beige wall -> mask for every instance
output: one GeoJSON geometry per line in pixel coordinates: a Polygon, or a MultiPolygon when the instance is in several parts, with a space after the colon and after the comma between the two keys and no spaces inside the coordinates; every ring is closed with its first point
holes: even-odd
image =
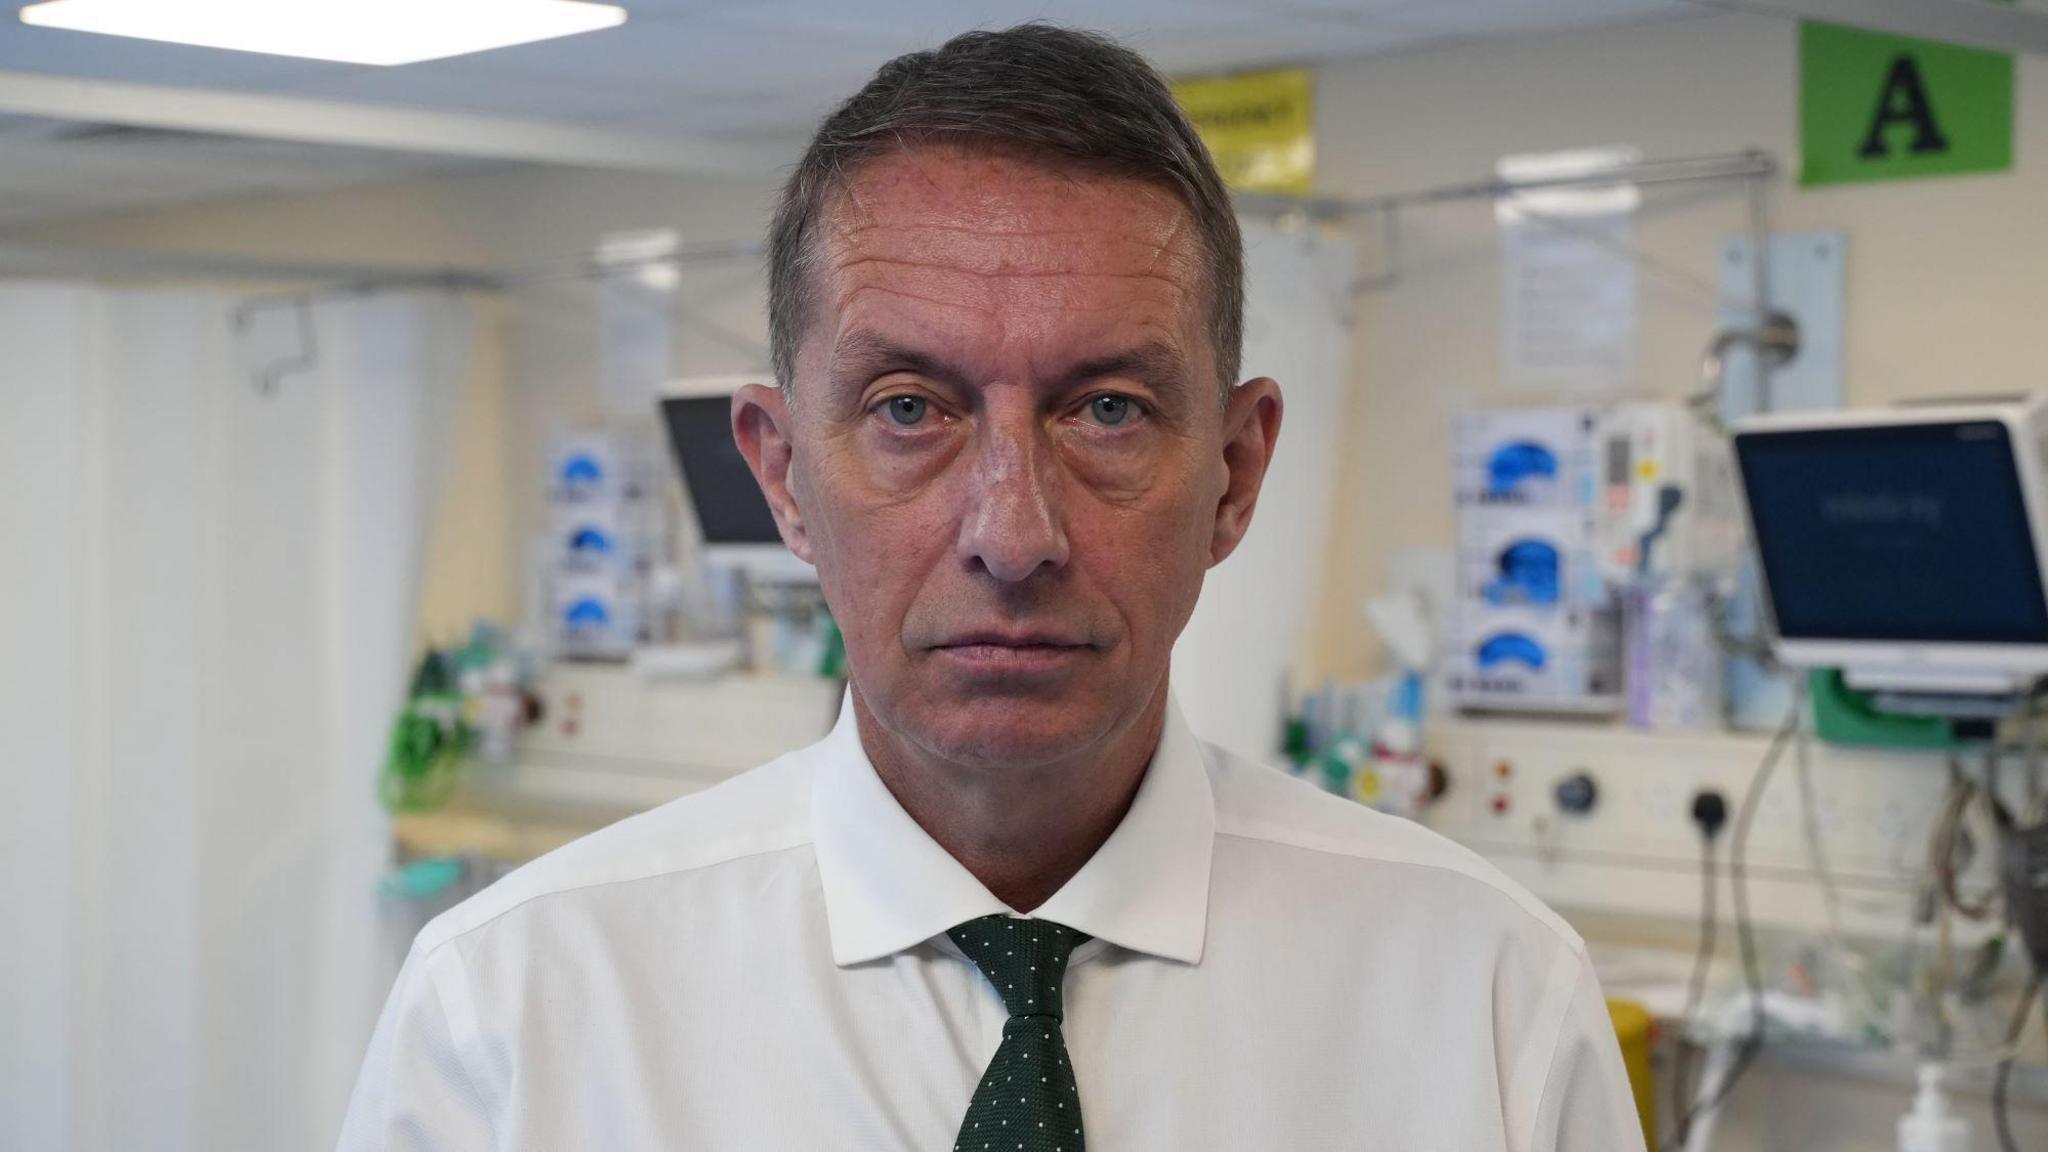
{"type": "Polygon", "coordinates": [[[477,618],[511,621],[519,607],[519,582],[510,533],[516,518],[513,514],[505,375],[505,311],[499,301],[479,297],[469,371],[461,387],[443,489],[433,514],[431,535],[427,543],[418,614],[421,641],[440,646],[458,641],[477,618]]]}
{"type": "MultiPolygon", "coordinates": [[[[772,190],[766,183],[519,168],[310,195],[205,206],[33,229],[30,238],[253,255],[514,268],[525,274],[485,317],[483,358],[466,391],[464,434],[425,600],[437,627],[479,610],[509,615],[538,467],[533,454],[547,430],[594,414],[593,292],[573,271],[605,231],[671,225],[689,241],[757,240],[772,190]]],[[[1796,27],[1771,17],[1716,15],[1455,47],[1321,68],[1318,79],[1320,191],[1352,198],[1482,177],[1502,154],[1601,144],[1635,144],[1653,159],[1764,148],[1797,169],[1796,27]]],[[[2048,359],[2048,325],[2035,319],[2048,297],[2048,60],[2021,59],[2018,157],[2012,174],[1804,192],[1783,176],[1772,192],[1776,228],[1840,230],[1848,236],[1846,389],[1853,404],[1927,393],[2031,387],[2048,359]]],[[[1498,383],[1496,228],[1485,204],[1425,208],[1402,216],[1397,284],[1364,294],[1357,308],[1355,369],[1315,669],[1344,677],[1375,670],[1381,657],[1358,608],[1378,587],[1393,548],[1448,545],[1453,525],[1446,485],[1449,418],[1460,406],[1552,400],[1504,393],[1498,383]]],[[[1719,244],[1745,226],[1739,192],[1728,188],[1651,191],[1637,233],[1653,264],[1643,270],[1639,389],[1670,396],[1687,388],[1715,321],[1711,287],[1719,244]]],[[[692,269],[685,283],[680,368],[687,371],[744,371],[760,367],[760,277],[753,261],[692,269]]],[[[1374,232],[1361,229],[1370,264],[1379,260],[1374,232]]]]}
{"type": "MultiPolygon", "coordinates": [[[[1484,177],[1502,154],[1592,145],[1634,144],[1653,160],[1764,147],[1786,165],[1770,196],[1776,230],[1839,230],[1847,235],[1845,388],[1851,404],[1884,402],[1901,396],[2039,387],[2048,361],[2048,169],[2048,59],[2020,59],[2017,159],[2012,174],[1806,191],[1797,190],[1797,37],[1794,23],[1764,16],[1708,16],[1365,61],[1321,70],[1318,91],[1319,186],[1327,195],[1356,197],[1484,177]]],[[[1460,406],[1547,400],[1505,393],[1499,385],[1496,228],[1486,205],[1423,208],[1402,217],[1397,285],[1362,297],[1357,325],[1357,370],[1328,573],[1320,667],[1337,676],[1364,673],[1381,659],[1358,606],[1382,584],[1386,558],[1395,547],[1448,547],[1453,529],[1446,479],[1449,418],[1460,406]]],[[[1686,279],[1644,268],[1638,385],[1646,394],[1677,395],[1688,388],[1714,324],[1714,302],[1686,279]]],[[[1740,192],[1649,191],[1637,238],[1654,261],[1713,284],[1719,243],[1744,228],[1740,192]]]]}

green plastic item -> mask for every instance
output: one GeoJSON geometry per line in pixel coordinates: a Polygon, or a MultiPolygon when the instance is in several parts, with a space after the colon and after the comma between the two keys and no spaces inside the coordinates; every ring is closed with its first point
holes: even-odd
{"type": "Polygon", "coordinates": [[[1309,728],[1305,717],[1297,714],[1287,718],[1283,738],[1282,752],[1297,774],[1304,770],[1312,757],[1310,747],[1309,728]]]}
{"type": "Polygon", "coordinates": [[[440,807],[454,791],[461,765],[474,742],[474,735],[463,722],[454,669],[445,653],[429,649],[416,670],[409,698],[395,721],[380,781],[379,794],[384,807],[392,813],[427,811],[440,807]]]}
{"type": "Polygon", "coordinates": [[[1937,717],[1905,716],[1881,712],[1870,705],[1874,694],[1850,689],[1839,669],[1822,669],[1810,672],[1809,685],[1817,735],[1830,743],[1920,750],[1957,748],[1961,744],[1948,721],[1937,717]]]}
{"type": "Polygon", "coordinates": [[[820,678],[837,679],[846,676],[846,658],[843,634],[835,619],[827,613],[824,617],[825,638],[818,671],[820,678]]]}

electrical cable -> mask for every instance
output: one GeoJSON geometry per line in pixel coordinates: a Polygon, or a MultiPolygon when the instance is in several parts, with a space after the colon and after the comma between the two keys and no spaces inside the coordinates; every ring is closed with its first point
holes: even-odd
{"type": "MultiPolygon", "coordinates": [[[[1706,979],[1715,952],[1717,923],[1716,902],[1718,879],[1714,834],[1702,835],[1701,862],[1702,891],[1700,906],[1699,941],[1689,982],[1687,996],[1679,1018],[1681,1022],[1691,1022],[1703,997],[1706,979]]],[[[1664,1143],[1683,1146],[1689,1138],[1693,1115],[1684,1109],[1683,1094],[1690,1079],[1690,1048],[1681,1038],[1673,1057],[1674,1109],[1680,1116],[1678,1127],[1664,1143]]]]}
{"type": "Polygon", "coordinates": [[[2022,718],[2022,730],[2025,752],[2025,767],[2026,771],[2024,783],[2029,814],[2036,812],[2042,802],[2042,791],[2039,773],[2040,763],[2037,723],[2038,713],[2036,705],[2039,697],[2038,690],[2034,693],[2030,693],[2025,702],[2022,718]]]}
{"type": "Polygon", "coordinates": [[[1800,799],[1802,833],[1810,865],[1821,888],[1827,923],[1827,942],[1844,964],[1852,963],[1846,944],[1841,911],[1843,901],[1829,861],[1821,834],[1817,793],[1811,762],[1811,740],[1805,725],[1800,724],[1795,731],[1794,764],[1800,799]]]}
{"type": "MultiPolygon", "coordinates": [[[[2029,949],[2029,961],[2034,967],[2005,1037],[2005,1051],[1997,1066],[1992,1093],[1993,1123],[2002,1152],[2019,1152],[2019,1145],[2010,1126],[2010,1082],[2021,1053],[2020,1046],[2035,1001],[2043,1000],[2044,1027],[2048,1027],[2048,999],[2041,996],[2043,979],[2048,979],[2048,970],[2043,970],[2038,949],[2029,949]]],[[[2048,797],[2043,796],[2039,779],[2040,743],[2036,721],[2044,684],[2037,683],[2027,697],[2022,718],[2026,811],[2019,828],[2033,830],[2048,808],[2048,797]]],[[[1995,744],[1987,756],[1986,800],[2006,837],[2021,834],[2007,820],[1999,802],[1996,772],[1999,750],[1995,744]]],[[[2020,909],[2008,907],[2009,919],[2023,936],[2027,936],[2020,909]]]]}
{"type": "Polygon", "coordinates": [[[2026,771],[2025,786],[2027,799],[2026,820],[2030,825],[2048,817],[2048,789],[2044,789],[2041,774],[2042,763],[2040,734],[2037,722],[2039,718],[2039,707],[2044,691],[2048,691],[2048,681],[2036,686],[2027,698],[2022,725],[2026,771]]]}
{"type": "Polygon", "coordinates": [[[1812,754],[1813,732],[1802,716],[1794,735],[1794,763],[1800,808],[1800,824],[1809,865],[1820,887],[1825,911],[1825,943],[1827,952],[1848,989],[1856,1010],[1865,1021],[1883,1020],[1886,1006],[1868,980],[1868,966],[1863,956],[1850,946],[1843,916],[1849,900],[1845,898],[1831,864],[1822,832],[1819,794],[1812,754]]]}
{"type": "MultiPolygon", "coordinates": [[[[1688,1132],[1699,1115],[1719,1107],[1729,1096],[1765,1045],[1764,987],[1750,911],[1745,870],[1748,839],[1764,790],[1801,720],[1806,698],[1803,683],[1797,685],[1785,720],[1772,739],[1748,786],[1734,822],[1729,859],[1730,885],[1742,968],[1751,1008],[1751,1029],[1742,1041],[1734,1062],[1707,1099],[1697,1100],[1681,1117],[1677,1129],[1688,1132]]],[[[1667,1142],[1661,1146],[1665,1151],[1683,1146],[1667,1142]]]]}
{"type": "MultiPolygon", "coordinates": [[[[1964,898],[1958,889],[1954,858],[1957,838],[1962,833],[1962,824],[1970,803],[1979,793],[1979,786],[1964,775],[1957,761],[1952,756],[1949,761],[1950,788],[1930,837],[1929,864],[1935,875],[1937,891],[1943,903],[1961,916],[1976,921],[1989,920],[1995,909],[1998,893],[1994,890],[1973,901],[1964,898]]],[[[1991,778],[1991,769],[1987,761],[1987,781],[1991,778]]]]}
{"type": "MultiPolygon", "coordinates": [[[[2009,1109],[2009,1083],[2018,1055],[2017,1048],[2040,988],[2040,982],[2038,978],[2029,983],[2018,1005],[2007,1035],[2008,1051],[1998,1064],[1992,1092],[1992,1113],[1995,1128],[2002,1152],[2020,1152],[2019,1146],[2011,1131],[2009,1109]]],[[[2044,1007],[2044,1018],[2048,1018],[2048,1007],[2044,1007]]]]}

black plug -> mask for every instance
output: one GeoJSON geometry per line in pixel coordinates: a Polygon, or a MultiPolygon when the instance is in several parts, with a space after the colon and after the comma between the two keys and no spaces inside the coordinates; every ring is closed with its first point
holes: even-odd
{"type": "Polygon", "coordinates": [[[1728,808],[1725,796],[1719,790],[1705,789],[1695,794],[1691,808],[1691,819],[1706,841],[1711,842],[1716,839],[1728,820],[1728,808]]]}

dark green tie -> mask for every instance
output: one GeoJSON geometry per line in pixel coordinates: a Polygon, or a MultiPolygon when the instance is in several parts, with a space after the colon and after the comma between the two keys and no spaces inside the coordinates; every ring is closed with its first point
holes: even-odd
{"type": "Polygon", "coordinates": [[[1089,936],[1053,922],[996,914],[972,920],[949,931],[948,936],[977,966],[1003,998],[1009,1014],[999,1046],[970,1101],[955,1147],[956,1152],[1078,1152],[1085,1148],[1077,1087],[1062,1034],[1061,989],[1070,954],[1089,936]]]}

